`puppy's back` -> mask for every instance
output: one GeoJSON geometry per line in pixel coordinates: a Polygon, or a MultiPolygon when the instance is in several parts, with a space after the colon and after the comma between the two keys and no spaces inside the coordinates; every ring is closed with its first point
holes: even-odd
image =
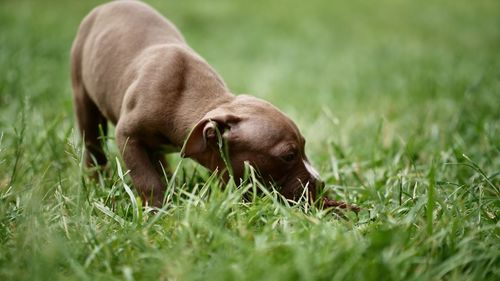
{"type": "Polygon", "coordinates": [[[90,97],[100,109],[104,113],[111,119],[117,119],[120,110],[115,106],[121,103],[125,90],[133,80],[136,72],[140,65],[134,65],[134,60],[143,52],[150,47],[162,44],[174,44],[185,45],[184,39],[176,27],[151,7],[141,2],[128,0],[126,1],[115,1],[94,8],[82,22],[72,48],[72,78],[74,82],[83,84],[90,97]]]}

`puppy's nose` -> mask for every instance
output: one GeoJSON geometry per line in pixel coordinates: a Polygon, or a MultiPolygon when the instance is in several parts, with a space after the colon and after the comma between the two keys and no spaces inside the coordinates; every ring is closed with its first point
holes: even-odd
{"type": "Polygon", "coordinates": [[[310,186],[314,187],[313,192],[316,194],[321,193],[325,185],[324,181],[323,181],[319,178],[309,181],[313,184],[310,186]]]}

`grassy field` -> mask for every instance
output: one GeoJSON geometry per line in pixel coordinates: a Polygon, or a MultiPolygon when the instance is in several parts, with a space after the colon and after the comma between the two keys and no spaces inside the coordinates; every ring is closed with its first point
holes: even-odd
{"type": "Polygon", "coordinates": [[[170,156],[178,172],[169,182],[167,206],[155,213],[139,204],[110,133],[106,151],[111,161],[109,172],[93,182],[82,166],[82,147],[75,125],[69,78],[69,50],[79,22],[99,1],[0,1],[0,280],[419,280],[500,280],[500,2],[493,0],[461,1],[452,0],[426,1],[335,1],[325,0],[303,1],[149,1],[178,25],[191,45],[217,69],[234,93],[248,93],[271,101],[294,119],[306,137],[308,154],[327,184],[328,195],[362,206],[360,214],[346,213],[343,219],[330,212],[302,204],[288,207],[278,202],[274,194],[244,200],[242,191],[254,188],[251,182],[221,190],[218,180],[190,161],[170,156]]]}

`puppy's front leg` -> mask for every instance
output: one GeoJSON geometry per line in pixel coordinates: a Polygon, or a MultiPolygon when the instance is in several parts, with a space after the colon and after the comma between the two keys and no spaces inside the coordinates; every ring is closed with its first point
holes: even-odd
{"type": "Polygon", "coordinates": [[[135,186],[142,198],[144,202],[149,202],[149,204],[158,207],[162,206],[164,191],[164,185],[158,172],[149,156],[150,154],[146,146],[142,144],[139,138],[128,136],[118,126],[116,134],[116,140],[126,166],[130,171],[130,175],[135,186]]]}

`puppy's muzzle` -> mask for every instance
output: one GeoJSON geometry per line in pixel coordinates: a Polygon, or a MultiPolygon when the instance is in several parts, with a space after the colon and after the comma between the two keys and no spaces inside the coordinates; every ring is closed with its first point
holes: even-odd
{"type": "Polygon", "coordinates": [[[319,176],[318,172],[313,168],[307,160],[303,160],[301,167],[297,170],[294,176],[289,178],[289,181],[283,185],[282,195],[288,199],[294,200],[298,200],[302,196],[307,194],[308,199],[311,201],[315,201],[317,191],[321,191],[324,186],[324,183],[319,176]],[[307,192],[304,190],[307,189],[307,192]]]}

